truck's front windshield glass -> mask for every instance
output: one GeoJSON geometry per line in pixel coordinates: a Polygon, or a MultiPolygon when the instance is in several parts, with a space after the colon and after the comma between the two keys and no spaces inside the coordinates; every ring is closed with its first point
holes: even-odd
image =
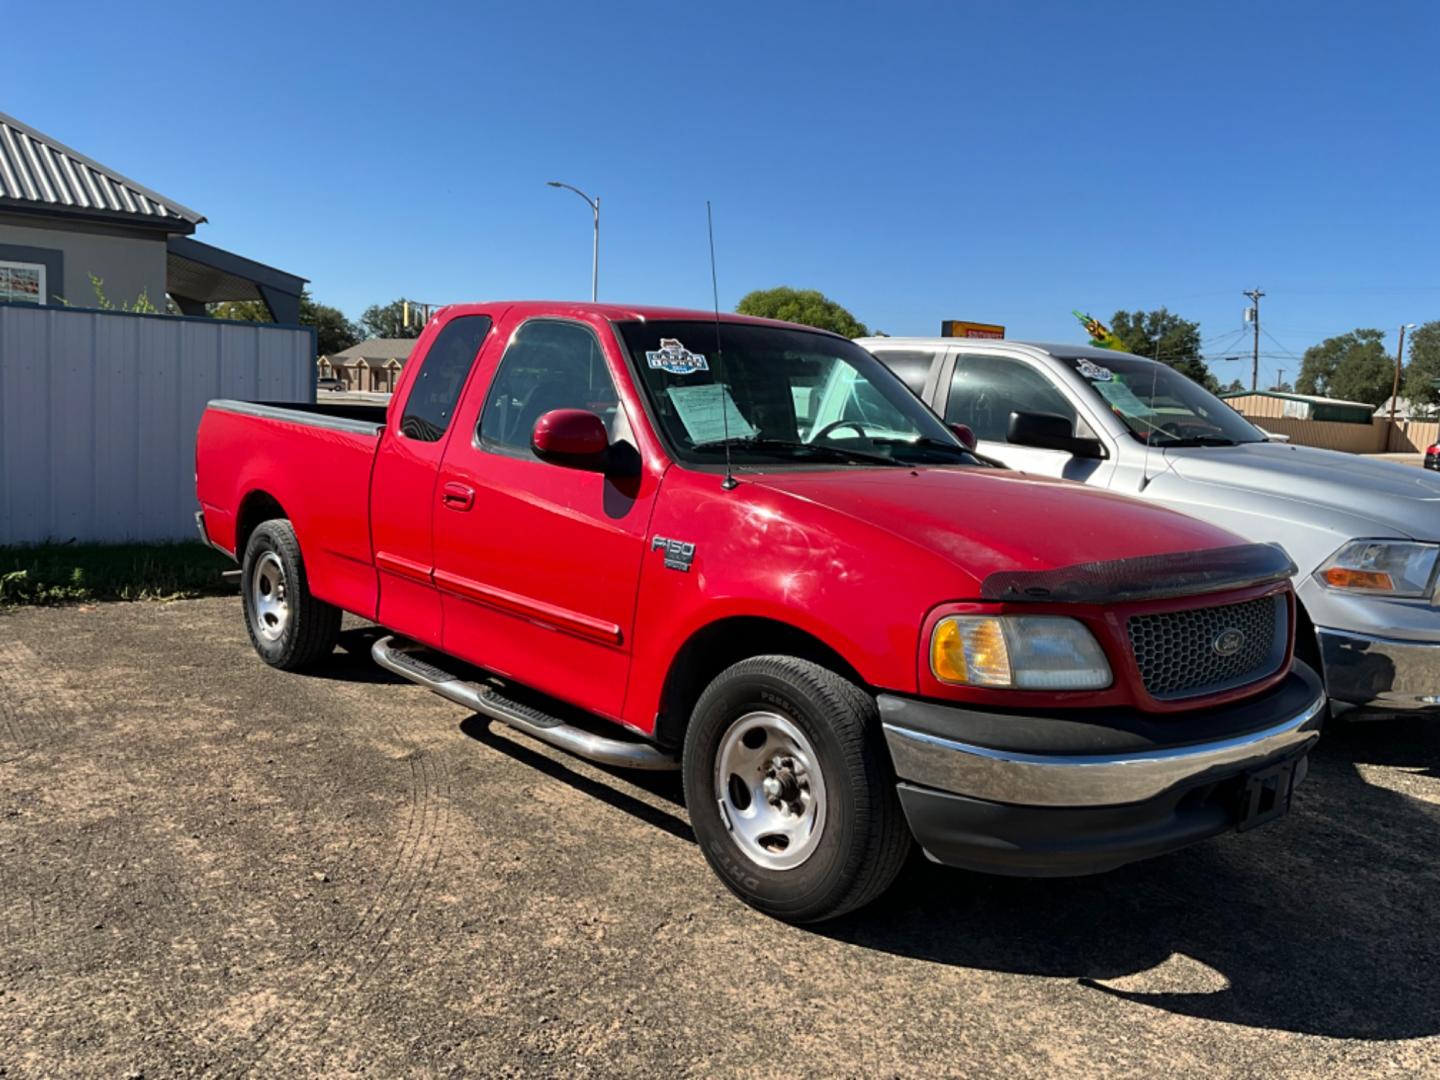
{"type": "Polygon", "coordinates": [[[1149,360],[1117,353],[1112,357],[1061,357],[1101,401],[1124,423],[1134,438],[1156,447],[1179,446],[1222,446],[1265,441],[1265,436],[1220,399],[1168,366],[1149,360]]]}
{"type": "Polygon", "coordinates": [[[892,373],[859,346],[838,337],[799,330],[724,322],[694,321],[617,323],[645,393],[673,454],[686,463],[714,465],[723,461],[727,442],[735,465],[774,465],[907,466],[917,464],[978,464],[953,435],[892,373]]]}

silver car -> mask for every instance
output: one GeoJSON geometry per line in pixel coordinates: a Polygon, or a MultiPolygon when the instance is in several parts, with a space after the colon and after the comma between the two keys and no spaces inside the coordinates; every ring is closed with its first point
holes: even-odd
{"type": "Polygon", "coordinates": [[[1335,709],[1372,713],[1429,710],[1440,713],[1440,475],[1421,468],[1274,441],[1213,395],[1167,366],[1129,354],[1083,346],[941,338],[867,338],[860,341],[950,423],[970,427],[980,453],[1016,470],[1073,480],[1153,501],[1217,524],[1251,540],[1282,543],[1300,569],[1294,581],[1302,610],[1297,653],[1322,671],[1335,709]]]}

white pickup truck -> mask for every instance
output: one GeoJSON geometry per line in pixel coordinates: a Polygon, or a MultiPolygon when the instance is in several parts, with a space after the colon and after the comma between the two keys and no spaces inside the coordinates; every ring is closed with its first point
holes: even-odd
{"type": "Polygon", "coordinates": [[[1182,510],[1254,541],[1281,542],[1300,569],[1294,581],[1302,609],[1296,653],[1322,671],[1337,713],[1440,712],[1440,477],[1425,469],[1271,440],[1223,402],[1167,366],[1133,355],[1085,346],[942,338],[861,338],[860,343],[895,372],[948,423],[968,425],[978,440],[978,452],[1016,470],[1078,481],[1182,510]]]}

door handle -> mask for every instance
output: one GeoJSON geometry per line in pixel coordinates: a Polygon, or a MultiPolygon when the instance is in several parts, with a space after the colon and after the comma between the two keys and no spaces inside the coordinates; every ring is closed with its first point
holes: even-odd
{"type": "Polygon", "coordinates": [[[450,509],[460,511],[468,511],[474,505],[475,491],[471,488],[463,484],[455,482],[449,482],[443,485],[441,499],[443,505],[450,509]]]}

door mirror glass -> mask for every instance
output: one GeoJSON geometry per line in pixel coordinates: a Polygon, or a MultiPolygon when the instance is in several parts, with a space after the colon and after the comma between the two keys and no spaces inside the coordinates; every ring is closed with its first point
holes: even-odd
{"type": "Polygon", "coordinates": [[[1073,419],[1058,414],[1016,411],[1010,414],[1006,441],[1011,444],[1064,451],[1081,458],[1099,458],[1105,455],[1099,440],[1075,436],[1073,419]]]}
{"type": "Polygon", "coordinates": [[[604,422],[596,413],[581,409],[561,408],[543,413],[535,423],[531,437],[531,446],[537,457],[549,462],[578,468],[603,469],[609,444],[609,438],[604,422]]]}

